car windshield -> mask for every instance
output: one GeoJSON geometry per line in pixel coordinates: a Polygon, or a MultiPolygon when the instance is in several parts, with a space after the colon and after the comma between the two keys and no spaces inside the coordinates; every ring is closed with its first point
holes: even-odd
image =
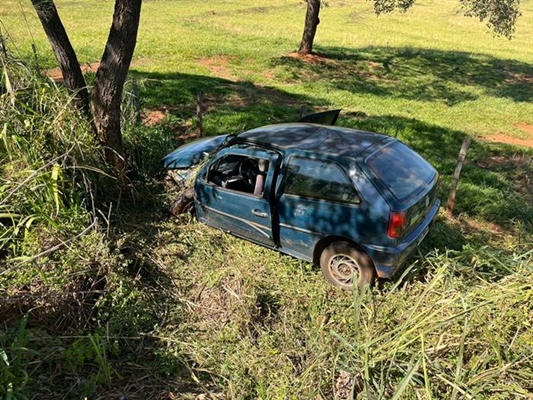
{"type": "Polygon", "coordinates": [[[435,174],[434,168],[419,155],[407,146],[400,142],[395,142],[382,148],[367,158],[366,163],[379,180],[383,182],[396,198],[403,200],[408,198],[432,180],[435,174]]]}

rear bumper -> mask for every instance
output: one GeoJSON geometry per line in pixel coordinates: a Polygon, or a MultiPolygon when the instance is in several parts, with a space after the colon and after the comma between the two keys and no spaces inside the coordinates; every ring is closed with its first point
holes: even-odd
{"type": "Polygon", "coordinates": [[[427,234],[432,223],[439,210],[440,201],[437,199],[430,210],[427,214],[424,219],[414,231],[409,234],[402,242],[394,246],[389,247],[383,246],[364,246],[367,253],[374,263],[379,278],[387,278],[391,277],[415,250],[427,234]]]}

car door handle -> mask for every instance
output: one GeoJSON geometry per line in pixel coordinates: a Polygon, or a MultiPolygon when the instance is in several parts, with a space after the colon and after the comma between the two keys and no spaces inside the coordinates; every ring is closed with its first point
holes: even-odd
{"type": "Polygon", "coordinates": [[[268,216],[268,214],[257,209],[253,209],[255,210],[252,210],[252,214],[258,217],[265,218],[269,217],[268,216]]]}

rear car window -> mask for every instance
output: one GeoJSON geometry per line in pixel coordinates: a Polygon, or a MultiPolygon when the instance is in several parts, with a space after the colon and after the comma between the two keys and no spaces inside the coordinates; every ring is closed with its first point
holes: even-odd
{"type": "Polygon", "coordinates": [[[293,157],[289,160],[287,175],[287,181],[284,192],[287,194],[291,194],[308,198],[330,200],[330,201],[360,204],[360,199],[352,183],[338,165],[333,163],[324,161],[293,157]]]}
{"type": "Polygon", "coordinates": [[[377,178],[391,191],[394,196],[400,200],[404,200],[417,192],[434,178],[436,172],[433,167],[412,149],[400,142],[393,142],[393,143],[380,149],[367,158],[366,163],[377,178]]]}

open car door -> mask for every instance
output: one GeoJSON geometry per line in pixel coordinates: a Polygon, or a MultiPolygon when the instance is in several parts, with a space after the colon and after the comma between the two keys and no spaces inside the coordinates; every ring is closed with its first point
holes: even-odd
{"type": "Polygon", "coordinates": [[[301,118],[298,122],[311,123],[326,125],[335,125],[341,110],[340,109],[336,110],[333,110],[316,113],[307,115],[301,118]]]}

